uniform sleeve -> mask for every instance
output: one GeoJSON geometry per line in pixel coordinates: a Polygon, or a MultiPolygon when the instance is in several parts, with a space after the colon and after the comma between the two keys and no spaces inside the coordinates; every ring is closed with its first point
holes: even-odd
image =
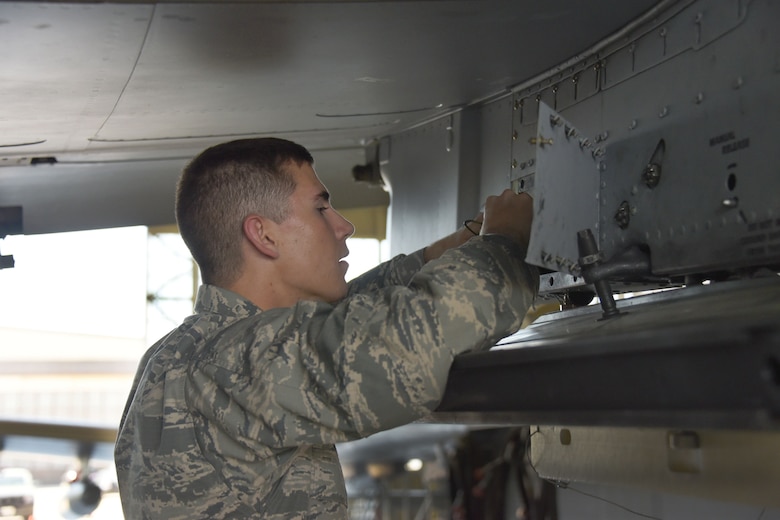
{"type": "Polygon", "coordinates": [[[349,283],[349,287],[348,296],[376,291],[382,288],[397,285],[407,285],[415,274],[424,266],[423,249],[409,255],[399,255],[386,262],[383,263],[357,277],[349,283]]]}
{"type": "MultiPolygon", "coordinates": [[[[453,356],[463,352],[491,347],[496,341],[517,331],[535,295],[536,276],[523,261],[525,252],[505,237],[489,236],[472,240],[421,267],[406,285],[393,285],[365,294],[355,294],[335,306],[312,302],[300,302],[273,329],[277,341],[268,350],[252,349],[246,364],[257,376],[250,379],[226,373],[216,365],[202,365],[192,382],[195,388],[210,384],[206,380],[222,380],[220,392],[226,399],[199,403],[197,407],[213,418],[233,415],[229,428],[237,427],[233,438],[255,439],[270,448],[343,442],[414,421],[429,414],[442,398],[453,356]]],[[[213,392],[197,391],[197,395],[213,395],[213,392]]]]}
{"type": "Polygon", "coordinates": [[[345,301],[328,320],[316,339],[317,349],[336,353],[341,362],[337,366],[342,392],[341,397],[358,433],[362,436],[410,422],[425,416],[436,407],[442,398],[453,356],[467,351],[489,349],[500,339],[517,331],[534,298],[538,277],[522,260],[526,253],[505,237],[494,236],[473,241],[427,264],[414,275],[407,286],[386,289],[378,293],[379,299],[358,296],[345,301]],[[343,342],[334,341],[341,327],[339,316],[343,316],[343,342]]]}

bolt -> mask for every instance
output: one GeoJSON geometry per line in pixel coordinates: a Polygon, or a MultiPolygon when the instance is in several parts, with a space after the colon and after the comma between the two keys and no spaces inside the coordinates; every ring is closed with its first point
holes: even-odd
{"type": "Polygon", "coordinates": [[[650,188],[655,188],[659,184],[661,175],[661,165],[654,163],[649,163],[646,167],[643,173],[643,179],[646,185],[650,188]]]}
{"type": "Polygon", "coordinates": [[[630,222],[630,207],[627,201],[623,201],[616,212],[614,218],[618,225],[621,229],[625,229],[629,226],[630,222]]]}

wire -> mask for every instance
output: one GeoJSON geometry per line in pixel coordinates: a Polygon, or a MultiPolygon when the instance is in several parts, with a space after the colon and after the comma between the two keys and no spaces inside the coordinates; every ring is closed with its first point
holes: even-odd
{"type": "Polygon", "coordinates": [[[530,448],[530,442],[532,437],[541,431],[538,426],[537,426],[535,431],[530,434],[526,440],[526,457],[529,466],[539,478],[548,482],[560,489],[567,489],[588,497],[599,500],[628,512],[637,516],[653,520],[663,520],[662,518],[650,515],[633,510],[616,502],[607,499],[578,489],[570,486],[567,482],[551,480],[540,476],[532,461],[529,450],[530,448]]]}

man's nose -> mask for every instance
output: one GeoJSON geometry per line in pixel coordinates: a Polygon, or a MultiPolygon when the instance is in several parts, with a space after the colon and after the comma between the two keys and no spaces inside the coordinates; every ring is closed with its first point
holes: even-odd
{"type": "Polygon", "coordinates": [[[339,220],[339,225],[337,228],[340,235],[343,234],[344,237],[347,238],[353,235],[355,231],[355,228],[353,224],[339,213],[337,212],[339,220]]]}

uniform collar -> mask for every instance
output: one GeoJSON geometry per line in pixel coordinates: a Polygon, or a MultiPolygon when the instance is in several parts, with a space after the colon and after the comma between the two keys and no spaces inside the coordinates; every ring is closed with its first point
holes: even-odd
{"type": "Polygon", "coordinates": [[[213,285],[205,284],[200,286],[197,295],[195,305],[195,310],[196,314],[213,313],[225,316],[233,316],[237,318],[243,318],[261,313],[263,311],[251,302],[238,294],[223,288],[213,285]]]}

